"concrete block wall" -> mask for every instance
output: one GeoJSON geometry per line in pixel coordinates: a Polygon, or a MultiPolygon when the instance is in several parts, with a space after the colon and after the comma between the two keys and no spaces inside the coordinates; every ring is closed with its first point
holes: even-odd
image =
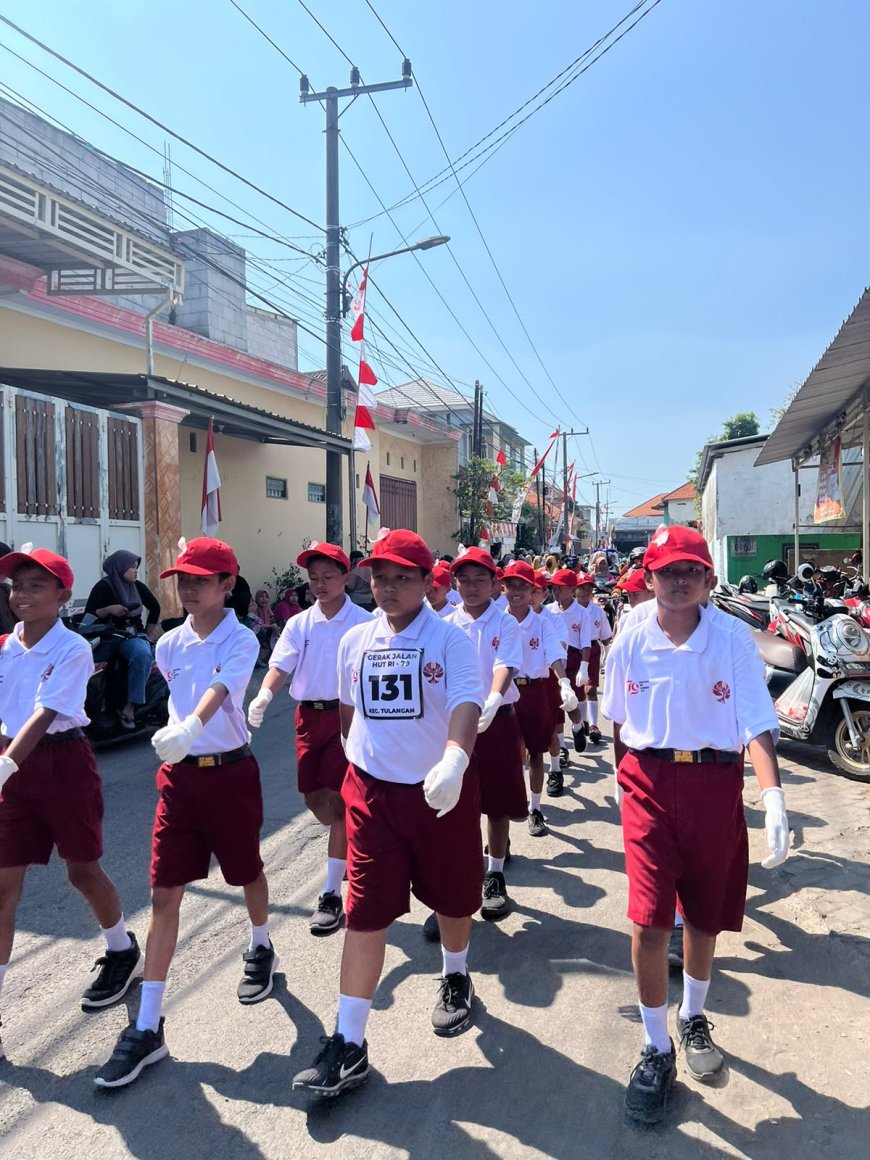
{"type": "Polygon", "coordinates": [[[248,310],[242,285],[245,278],[245,253],[242,248],[206,228],[173,234],[173,244],[184,258],[186,270],[186,287],[184,297],[176,312],[177,325],[241,351],[248,351],[248,310]]]}
{"type": "Polygon", "coordinates": [[[292,370],[298,370],[297,326],[295,322],[270,312],[248,305],[247,310],[247,347],[248,353],[292,370]]]}

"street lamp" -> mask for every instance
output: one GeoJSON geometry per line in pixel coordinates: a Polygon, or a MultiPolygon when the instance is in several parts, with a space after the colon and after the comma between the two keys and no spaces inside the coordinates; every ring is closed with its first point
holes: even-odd
{"type": "Polygon", "coordinates": [[[350,300],[347,288],[347,283],[352,272],[358,268],[383,259],[407,253],[431,249],[446,244],[451,240],[449,236],[439,235],[422,239],[414,244],[392,251],[367,258],[356,262],[348,268],[343,277],[342,286],[342,314],[345,318],[350,308],[350,300]]]}

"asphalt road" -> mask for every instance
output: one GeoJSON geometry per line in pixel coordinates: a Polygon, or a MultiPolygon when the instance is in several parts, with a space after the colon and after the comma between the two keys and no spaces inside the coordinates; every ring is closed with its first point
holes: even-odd
{"type": "MultiPolygon", "coordinates": [[[[331,1104],[291,1092],[290,1079],[318,1050],[318,1037],[333,1027],[342,936],[312,939],[305,922],[320,887],[326,850],[324,834],[307,814],[294,787],[290,704],[282,696],[254,741],[263,774],[266,808],[263,847],[273,900],[273,939],[281,960],[273,997],[246,1009],[234,998],[248,929],[239,891],[226,887],[217,873],[189,889],[167,995],[167,1041],[172,1054],[127,1090],[100,1092],[91,1081],[128,1017],[125,1006],[87,1016],[77,1001],[101,947],[84,904],[67,886],[58,863],[30,873],[19,915],[19,935],[1,1003],[7,1060],[0,1064],[0,1134],[3,1157],[167,1160],[344,1157],[482,1158],[525,1157],[708,1160],[723,1157],[854,1160],[868,1155],[868,927],[853,929],[866,897],[866,858],[839,853],[849,834],[866,853],[866,788],[830,776],[822,763],[789,765],[785,780],[799,849],[784,872],[759,869],[763,840],[757,790],[750,775],[746,792],[753,864],[746,927],[741,935],[723,935],[709,1010],[731,1068],[721,1086],[704,1090],[681,1071],[678,1093],[667,1127],[640,1134],[622,1125],[622,1092],[641,1042],[630,965],[618,811],[613,802],[608,745],[573,761],[564,798],[544,804],[552,833],[537,840],[515,825],[508,878],[515,911],[500,924],[475,923],[469,962],[479,996],[476,1027],[454,1041],[435,1038],[429,1024],[441,954],[420,937],[421,907],[394,926],[368,1032],[373,1075],[368,1085],[331,1104]],[[824,917],[826,900],[837,900],[849,930],[824,917]],[[865,820],[849,833],[830,809],[865,820]]],[[[144,941],[148,899],[147,877],[155,763],[149,743],[140,740],[100,752],[106,799],[106,867],[120,887],[130,925],[144,941]]]]}

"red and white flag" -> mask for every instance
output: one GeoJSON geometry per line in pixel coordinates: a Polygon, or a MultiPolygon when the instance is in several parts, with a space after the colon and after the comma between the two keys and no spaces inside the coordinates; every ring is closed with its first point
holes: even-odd
{"type": "Polygon", "coordinates": [[[372,416],[377,406],[373,388],[379,381],[366,360],[364,333],[367,271],[366,267],[359,287],[353,301],[351,310],[354,320],[351,332],[351,339],[359,343],[358,400],[354,423],[354,450],[369,450],[372,445],[365,431],[376,429],[372,416]]]}
{"type": "Polygon", "coordinates": [[[556,432],[552,433],[550,437],[551,441],[549,445],[537,462],[530,473],[529,480],[534,479],[556,442],[560,433],[558,429],[556,432]]]}
{"type": "Polygon", "coordinates": [[[363,503],[366,509],[366,520],[367,528],[370,523],[376,522],[379,519],[380,513],[379,505],[370,469],[370,464],[367,464],[364,487],[362,493],[362,497],[363,503]]]}
{"type": "Polygon", "coordinates": [[[202,490],[201,519],[201,529],[204,536],[215,537],[222,518],[220,495],[221,481],[215,456],[213,420],[209,419],[208,426],[202,490]]]}

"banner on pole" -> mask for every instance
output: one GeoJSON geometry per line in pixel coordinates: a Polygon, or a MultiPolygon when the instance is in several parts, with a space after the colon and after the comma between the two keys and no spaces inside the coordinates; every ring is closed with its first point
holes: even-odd
{"type": "Polygon", "coordinates": [[[845,514],[842,496],[842,474],[841,441],[837,436],[828,448],[822,450],[820,457],[816,499],[814,507],[813,520],[815,525],[844,518],[845,514]]]}

